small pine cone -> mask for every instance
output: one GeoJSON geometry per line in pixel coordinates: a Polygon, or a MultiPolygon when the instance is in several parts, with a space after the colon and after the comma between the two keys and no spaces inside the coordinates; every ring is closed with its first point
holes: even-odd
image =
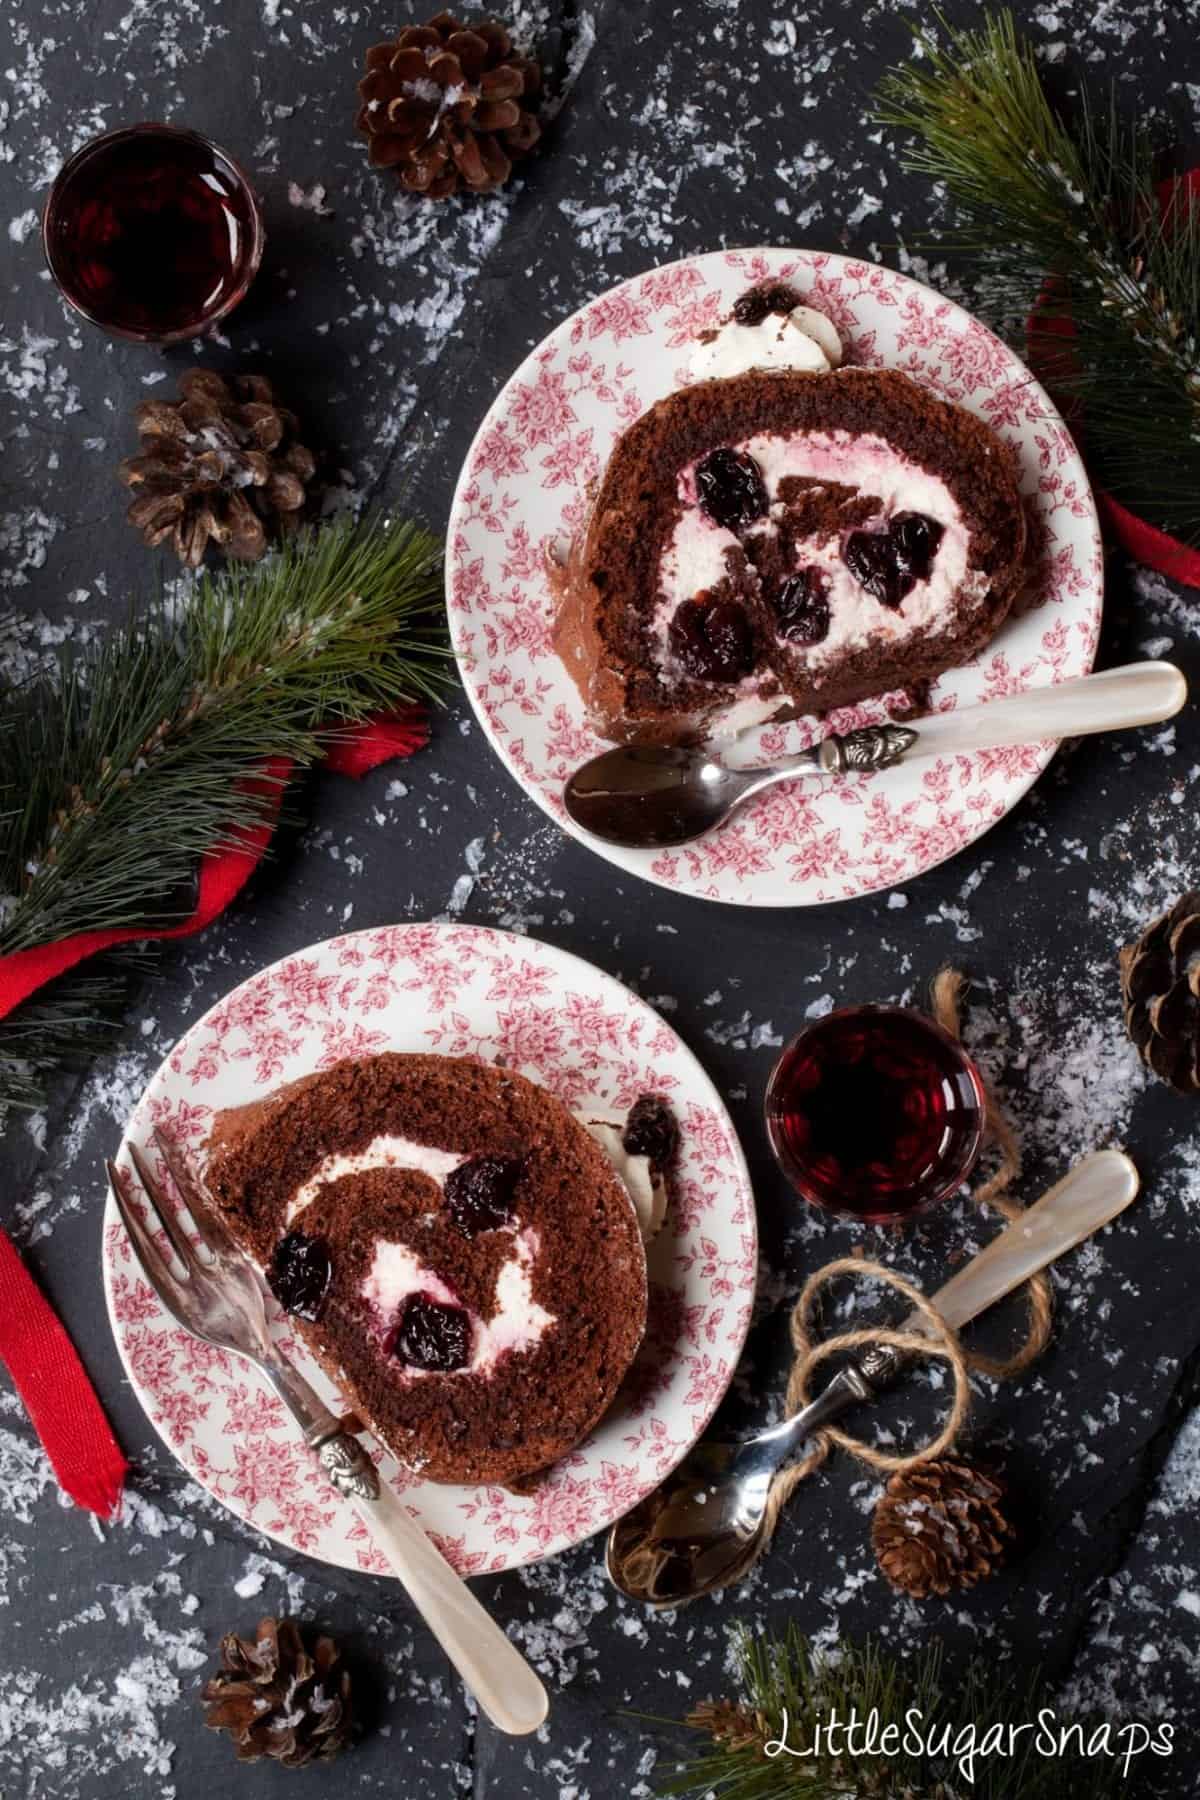
{"type": "Polygon", "coordinates": [[[297,440],[297,417],[276,402],[270,383],[260,375],[245,375],[226,380],[211,370],[191,369],[181,377],[179,401],[146,400],[135,410],[141,453],[120,463],[119,477],[136,495],[126,514],[150,548],[169,539],[181,561],[193,569],[201,563],[210,540],[236,561],[256,561],[265,553],[271,535],[288,535],[300,523],[317,464],[312,452],[297,440]]]}
{"type": "Polygon", "coordinates": [[[268,1617],[260,1621],[255,1642],[229,1633],[221,1642],[221,1669],[202,1688],[207,1726],[231,1733],[239,1760],[273,1759],[288,1768],[335,1757],[351,1738],[350,1675],[341,1664],[337,1644],[327,1636],[318,1637],[310,1657],[295,1621],[268,1617]]]}
{"type": "Polygon", "coordinates": [[[942,1460],[916,1464],[893,1475],[876,1507],[872,1528],[872,1545],[881,1570],[895,1586],[919,1599],[971,1586],[996,1571],[1004,1556],[1007,1541],[1016,1535],[1002,1510],[1003,1488],[988,1475],[957,1461],[942,1460]]]}
{"type": "Polygon", "coordinates": [[[1119,959],[1126,1029],[1144,1062],[1158,1076],[1183,1092],[1200,1092],[1200,891],[1184,894],[1169,911],[1149,925],[1138,940],[1121,948],[1119,959]]]}
{"type": "Polygon", "coordinates": [[[687,1723],[694,1728],[704,1731],[723,1749],[734,1751],[753,1745],[761,1746],[773,1734],[764,1715],[745,1706],[728,1700],[708,1700],[698,1703],[687,1716],[687,1723]]]}
{"type": "Polygon", "coordinates": [[[502,185],[511,173],[513,160],[526,154],[539,139],[540,127],[529,102],[539,91],[542,73],[536,61],[515,53],[506,27],[490,19],[467,24],[443,10],[425,24],[405,26],[396,41],[377,45],[367,52],[365,78],[358,84],[362,103],[355,124],[369,142],[369,160],[374,167],[395,170],[404,188],[431,199],[442,199],[462,188],[484,194],[502,185]]]}

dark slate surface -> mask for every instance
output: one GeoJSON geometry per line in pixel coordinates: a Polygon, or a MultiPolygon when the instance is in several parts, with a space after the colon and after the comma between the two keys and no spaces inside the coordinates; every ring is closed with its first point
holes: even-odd
{"type": "MultiPolygon", "coordinates": [[[[1200,1664],[1200,1572],[1192,1524],[1200,1486],[1195,1278],[1200,1222],[1195,1108],[1146,1082],[1121,1035],[1113,951],[1130,929],[1195,877],[1191,816],[1200,769],[1200,735],[1190,712],[1171,730],[1071,750],[1013,815],[973,849],[897,894],[805,914],[736,912],[636,888],[560,835],[515,789],[458,703],[425,756],[357,786],[319,777],[306,795],[310,818],[226,921],[164,963],[112,1055],[3,1138],[3,1217],[66,1319],[137,1467],[124,1522],[106,1529],[61,1504],[19,1406],[0,1388],[0,1793],[91,1800],[293,1791],[276,1768],[235,1770],[228,1745],[203,1731],[195,1695],[222,1631],[287,1606],[345,1636],[378,1728],[335,1775],[304,1777],[311,1791],[597,1799],[649,1793],[671,1754],[622,1708],[676,1715],[725,1683],[726,1623],[798,1621],[823,1642],[872,1630],[901,1646],[944,1635],[956,1659],[973,1648],[1043,1661],[1085,1698],[1186,1722],[1200,1664]],[[815,1003],[915,997],[946,958],[967,966],[977,983],[968,1034],[1020,1121],[1028,1152],[1028,1196],[1085,1148],[1124,1140],[1145,1172],[1146,1191],[1133,1216],[1062,1268],[1054,1346],[1024,1383],[979,1394],[978,1435],[1023,1490],[1031,1544],[1011,1571],[963,1600],[920,1609],[889,1594],[866,1544],[875,1484],[844,1462],[797,1498],[771,1557],[741,1590],[669,1618],[629,1609],[603,1582],[596,1544],[481,1589],[554,1688],[553,1721],[534,1743],[507,1743],[478,1723],[398,1591],[281,1553],[219,1511],[165,1454],[128,1390],[106,1324],[99,1277],[100,1159],[160,1056],[195,1015],[253,969],[338,928],[442,914],[479,836],[487,855],[461,916],[544,935],[654,996],[729,1095],[756,1177],[764,1250],[759,1318],[724,1421],[734,1427],[776,1405],[786,1354],[784,1303],[816,1263],[858,1241],[928,1280],[985,1233],[963,1204],[895,1243],[803,1216],[765,1157],[758,1103],[775,1047],[815,1003]]],[[[203,361],[268,369],[358,495],[410,500],[437,527],[477,417],[543,329],[624,274],[719,244],[797,242],[887,259],[971,301],[971,276],[904,250],[937,223],[936,205],[862,116],[876,74],[908,50],[908,12],[761,0],[522,7],[522,19],[569,92],[543,152],[505,196],[437,209],[404,202],[368,172],[350,126],[360,54],[402,18],[301,0],[5,0],[12,41],[0,63],[0,169],[9,242],[0,280],[0,566],[23,619],[3,654],[26,665],[57,639],[100,633],[155,567],[125,524],[112,466],[129,447],[132,405],[194,358],[114,344],[67,316],[42,270],[34,220],[61,157],[94,130],[149,115],[189,122],[230,145],[265,195],[270,245],[254,295],[203,361]]],[[[1195,29],[1184,6],[1026,3],[1016,10],[1061,80],[1077,58],[1195,129],[1195,29]]],[[[1199,676],[1189,598],[1116,562],[1111,569],[1103,658],[1169,653],[1199,676]]],[[[896,1403],[897,1427],[929,1414],[920,1397],[896,1403]]],[[[1153,1791],[1192,1792],[1180,1760],[1153,1791]]]]}

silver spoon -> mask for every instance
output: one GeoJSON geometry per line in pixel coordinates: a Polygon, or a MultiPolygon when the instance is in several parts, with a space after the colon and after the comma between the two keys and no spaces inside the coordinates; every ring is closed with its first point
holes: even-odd
{"type": "MultiPolygon", "coordinates": [[[[892,1381],[902,1366],[902,1352],[874,1346],[856,1361],[846,1364],[812,1403],[788,1420],[750,1438],[730,1443],[710,1442],[700,1444],[669,1478],[610,1529],[605,1562],[611,1580],[630,1598],[656,1606],[678,1605],[729,1584],[754,1560],[764,1526],[767,1498],[773,1477],[821,1427],[857,1403],[872,1398],[892,1381]]],[[[1116,1217],[1137,1195],[1139,1179],[1133,1164],[1123,1152],[1108,1149],[1085,1158],[936,1293],[932,1302],[954,1330],[962,1327],[1028,1278],[1116,1217]]],[[[920,1329],[920,1315],[913,1315],[904,1327],[920,1329]]]]}
{"type": "Polygon", "coordinates": [[[602,753],[574,772],[564,786],[564,803],[571,819],[594,837],[630,848],[662,848],[701,838],[722,823],[736,807],[773,784],[808,773],[832,774],[886,768],[911,757],[960,753],[1159,723],[1176,714],[1188,698],[1185,677],[1173,664],[1148,661],[997,699],[983,705],[930,715],[907,725],[888,723],[832,737],[780,763],[764,767],[740,767],[713,746],[622,745],[602,753]]]}

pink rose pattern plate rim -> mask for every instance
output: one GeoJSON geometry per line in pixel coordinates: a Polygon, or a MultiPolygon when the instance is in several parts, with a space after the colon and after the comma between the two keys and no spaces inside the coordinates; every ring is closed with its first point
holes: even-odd
{"type": "MultiPolygon", "coordinates": [[[[581,959],[538,941],[483,927],[419,922],[362,931],[292,954],[236,987],[189,1030],[152,1079],[127,1126],[118,1161],[127,1166],[130,1140],[155,1161],[150,1132],[165,1125],[198,1154],[217,1109],[261,1096],[302,1074],[350,1056],[395,1049],[498,1059],[550,1088],[569,1105],[626,1108],[647,1088],[669,1094],[681,1125],[682,1147],[668,1222],[649,1250],[650,1318],[644,1347],[609,1415],[530,1497],[495,1487],[447,1487],[425,1481],[374,1449],[381,1469],[454,1566],[464,1574],[497,1572],[554,1554],[603,1529],[661,1481],[702,1433],[731,1379],[748,1329],[755,1291],[757,1236],[750,1177],[732,1123],[710,1079],[678,1036],[641,998],[581,959]]],[[[184,1467],[227,1508],[271,1538],[331,1564],[389,1575],[355,1516],[341,1507],[277,1400],[246,1363],[191,1339],[171,1321],[140,1272],[110,1197],[103,1226],[103,1274],[111,1324],[125,1369],[152,1423],[184,1467]]],[[[277,1337],[327,1399],[336,1400],[335,1390],[273,1307],[277,1337]]]]}
{"type": "MultiPolygon", "coordinates": [[[[772,788],[700,844],[666,852],[627,851],[592,840],[568,821],[559,796],[568,773],[605,744],[588,728],[579,697],[550,643],[553,603],[544,568],[546,547],[578,528],[614,440],[642,411],[685,378],[690,342],[756,280],[791,280],[807,301],[833,319],[854,364],[894,367],[979,415],[1016,448],[1043,544],[1034,598],[973,663],[937,682],[931,702],[940,711],[1088,672],[1098,640],[1103,588],[1102,553],[1095,505],[1078,452],[1056,409],[1024,365],[995,335],[952,301],[888,268],[830,254],[773,248],[706,254],[651,270],[601,295],[555,329],[518,369],[487,413],[463,465],[449,522],[446,579],[452,638],[468,694],[491,743],[520,785],[560,825],[619,867],[676,891],[734,904],[797,907],[853,898],[912,880],[976,840],[1022,798],[1054,753],[1050,743],[943,758],[819,786],[804,781],[772,788]]],[[[763,730],[764,754],[780,755],[814,739],[814,721],[763,730]]],[[[831,714],[827,727],[843,730],[883,715],[881,704],[831,714]]]]}

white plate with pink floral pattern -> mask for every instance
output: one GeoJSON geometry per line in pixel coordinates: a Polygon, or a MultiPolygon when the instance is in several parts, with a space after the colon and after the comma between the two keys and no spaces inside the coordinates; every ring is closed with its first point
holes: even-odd
{"type": "MultiPolygon", "coordinates": [[[[1044,391],[1012,351],[967,312],[926,287],[881,266],[828,254],[772,248],[707,254],[655,269],[602,294],[552,332],[518,369],[485,417],[460,474],[448,532],[447,593],[453,641],[468,694],[494,748],[526,792],[567,830],[621,868],[674,890],[734,904],[795,907],[852,898],[912,879],[976,840],[1022,797],[1053,756],[1053,744],[998,749],[824,782],[809,778],[769,789],[701,843],[672,851],[625,851],[590,838],[569,821],[561,804],[562,783],[577,765],[606,746],[586,724],[581,702],[551,643],[553,600],[544,569],[546,547],[571,535],[586,515],[588,487],[599,477],[614,441],[633,419],[685,379],[690,345],[753,282],[783,278],[836,323],[850,363],[897,368],[985,420],[1019,452],[1025,490],[1040,523],[1044,551],[1032,599],[973,663],[942,678],[932,690],[932,706],[943,710],[1086,673],[1093,663],[1102,606],[1102,555],[1094,501],[1074,442],[1044,391]]],[[[828,729],[841,730],[885,716],[883,704],[833,713],[822,728],[809,719],[759,733],[765,757],[797,749],[828,729]]]]}
{"type": "MultiPolygon", "coordinates": [[[[616,1403],[593,1433],[527,1498],[497,1487],[450,1487],[423,1480],[376,1451],[379,1466],[455,1567],[465,1574],[499,1571],[556,1553],[605,1528],[664,1478],[703,1431],[732,1377],[750,1320],[756,1276],[756,1223],[748,1172],[732,1123],[711,1081],[674,1031],[640,998],[584,961],[541,942],[495,930],[448,924],[406,924],[354,933],[287,957],[239,986],[195,1024],[156,1073],[129,1122],[119,1160],[126,1167],[130,1140],[155,1161],[151,1131],[164,1125],[198,1155],[216,1110],[266,1095],[285,1082],[349,1056],[393,1049],[498,1059],[552,1089],[571,1109],[625,1110],[647,1089],[669,1095],[681,1128],[681,1153],[667,1222],[648,1250],[651,1306],[646,1342],[616,1403]]],[[[110,1197],[105,1222],[102,1260],[110,1318],[125,1369],[152,1423],[187,1470],[237,1516],[289,1547],[344,1567],[389,1574],[354,1515],[343,1508],[265,1383],[243,1361],[195,1341],[172,1323],[141,1273],[110,1197]]],[[[271,1304],[277,1338],[326,1399],[337,1405],[335,1390],[271,1304]]]]}

